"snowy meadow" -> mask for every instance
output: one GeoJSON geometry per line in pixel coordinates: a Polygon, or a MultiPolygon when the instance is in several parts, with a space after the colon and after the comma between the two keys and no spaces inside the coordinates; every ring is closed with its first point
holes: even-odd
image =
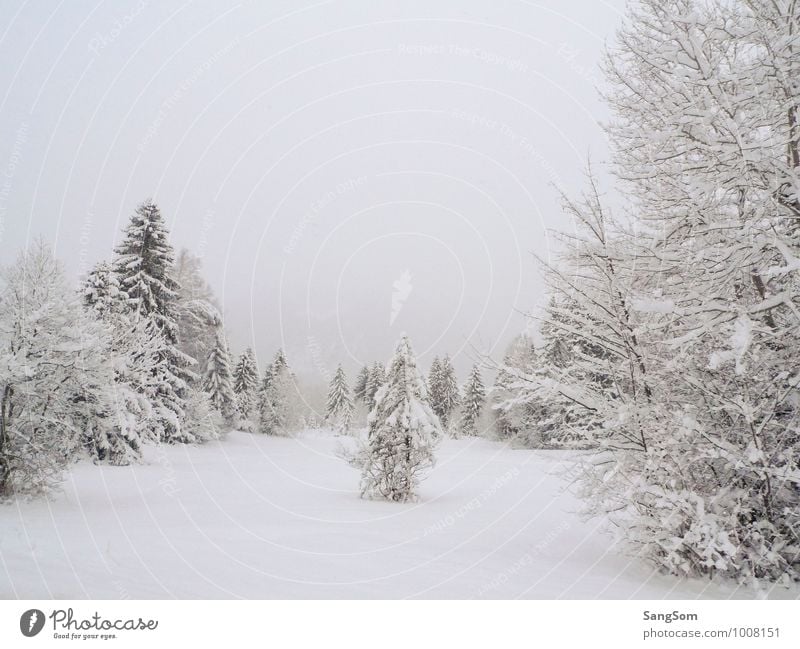
{"type": "MultiPolygon", "coordinates": [[[[537,249],[520,272],[536,278],[538,294],[520,297],[503,286],[504,304],[477,304],[477,286],[495,271],[479,272],[471,285],[456,253],[461,293],[448,284],[444,258],[460,247],[447,228],[428,234],[429,212],[450,200],[474,203],[494,158],[481,159],[475,179],[431,197],[426,182],[459,182],[457,169],[424,170],[426,155],[411,152],[409,169],[378,169],[403,157],[366,161],[367,174],[337,179],[287,231],[279,251],[236,273],[244,245],[206,254],[215,218],[260,244],[300,182],[332,161],[371,149],[353,146],[318,163],[291,159],[306,176],[259,196],[258,224],[216,216],[216,196],[191,226],[203,235],[197,249],[177,245],[177,205],[168,186],[130,201],[107,246],[76,272],[58,240],[30,236],[38,225],[32,217],[20,249],[4,250],[0,280],[0,598],[264,598],[797,599],[800,595],[800,181],[800,4],[792,0],[638,0],[630,2],[603,54],[601,92],[608,118],[596,125],[609,149],[600,163],[581,159],[580,189],[559,186],[547,251],[537,249]],[[337,283],[307,287],[274,306],[285,285],[262,284],[318,264],[337,283]],[[396,248],[402,252],[378,325],[366,308],[379,301],[369,282],[389,266],[396,248]],[[489,337],[456,321],[462,301],[503,321],[489,337]],[[231,318],[224,297],[228,282],[247,294],[247,314],[231,318]],[[364,206],[320,217],[371,188],[364,206]],[[377,241],[387,243],[359,267],[360,253],[377,241]],[[437,263],[412,276],[413,257],[437,263]],[[345,300],[352,265],[357,300],[345,300]],[[302,322],[325,336],[296,334],[302,322]],[[326,259],[328,240],[339,256],[326,259]]],[[[511,255],[511,243],[497,237],[505,218],[535,221],[524,209],[492,204],[487,231],[465,257],[502,265],[511,255]]],[[[397,52],[415,62],[421,55],[490,63],[500,76],[526,70],[495,52],[405,44],[397,52]]],[[[509,127],[455,111],[406,107],[395,112],[446,115],[461,127],[513,141],[515,155],[530,151],[509,127]]],[[[251,182],[238,165],[262,139],[245,132],[235,164],[213,166],[224,182],[251,182]]],[[[0,241],[6,222],[9,190],[1,189],[0,241]]],[[[412,130],[390,144],[431,142],[412,130]]],[[[474,150],[455,142],[454,168],[474,150]]],[[[162,143],[153,126],[137,151],[162,143]]],[[[239,187],[245,210],[256,190],[239,187]]],[[[301,129],[291,135],[302,144],[314,140],[301,129]]],[[[214,67],[213,56],[192,83],[214,67]]],[[[339,137],[348,121],[329,127],[339,137]]]]}

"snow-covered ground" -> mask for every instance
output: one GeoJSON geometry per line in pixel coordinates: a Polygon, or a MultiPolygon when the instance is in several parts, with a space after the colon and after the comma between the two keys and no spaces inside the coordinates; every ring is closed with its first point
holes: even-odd
{"type": "MultiPolygon", "coordinates": [[[[439,452],[439,463],[421,489],[421,503],[403,505],[360,500],[358,493],[358,473],[335,455],[340,439],[326,432],[308,432],[292,439],[233,433],[224,441],[199,447],[183,446],[149,448],[144,466],[116,468],[79,464],[70,472],[63,493],[48,500],[0,505],[0,598],[231,598],[698,598],[753,597],[753,593],[728,584],[681,580],[653,573],[645,563],[626,557],[598,527],[598,521],[583,522],[576,513],[579,505],[556,474],[568,467],[568,453],[514,450],[486,440],[445,440],[439,452]]],[[[775,588],[771,597],[796,597],[798,593],[775,588]]]]}

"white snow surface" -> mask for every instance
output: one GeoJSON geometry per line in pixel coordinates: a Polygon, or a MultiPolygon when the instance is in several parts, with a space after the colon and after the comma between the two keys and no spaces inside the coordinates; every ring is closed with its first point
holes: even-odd
{"type": "MultiPolygon", "coordinates": [[[[146,448],[144,464],[121,468],[76,464],[69,473],[63,491],[45,500],[11,502],[0,506],[0,597],[5,598],[608,598],[751,598],[755,593],[731,583],[681,579],[656,573],[638,558],[627,556],[600,527],[603,521],[584,521],[577,513],[580,507],[561,474],[570,468],[572,456],[569,452],[516,450],[484,439],[443,440],[438,452],[438,463],[420,489],[420,502],[405,504],[361,500],[358,493],[359,474],[335,454],[342,439],[327,431],[307,431],[290,439],[237,432],[202,446],[178,445],[146,448]]],[[[768,596],[794,599],[798,592],[777,587],[768,596]]]]}

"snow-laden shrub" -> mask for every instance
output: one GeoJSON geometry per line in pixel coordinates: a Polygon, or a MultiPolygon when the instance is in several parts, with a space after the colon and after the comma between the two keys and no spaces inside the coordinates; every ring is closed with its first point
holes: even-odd
{"type": "Polygon", "coordinates": [[[210,395],[201,389],[189,388],[185,406],[187,422],[191,422],[191,433],[199,443],[219,439],[224,429],[224,421],[221,414],[214,404],[210,395]]]}

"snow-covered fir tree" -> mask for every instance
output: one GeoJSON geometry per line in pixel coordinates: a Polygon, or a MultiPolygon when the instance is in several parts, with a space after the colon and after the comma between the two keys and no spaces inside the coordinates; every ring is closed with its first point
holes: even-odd
{"type": "Polygon", "coordinates": [[[486,392],[478,364],[473,366],[463,392],[464,394],[461,408],[460,431],[462,435],[473,436],[478,433],[477,425],[483,410],[486,396],[486,392]]]}
{"type": "Polygon", "coordinates": [[[237,405],[237,400],[234,392],[233,377],[230,365],[230,356],[227,344],[221,324],[217,330],[216,341],[205,364],[205,370],[203,384],[203,390],[208,394],[211,403],[226,423],[231,424],[235,416],[237,405]]]}
{"type": "Polygon", "coordinates": [[[441,375],[439,387],[438,401],[435,405],[435,410],[439,416],[443,427],[446,429],[450,424],[451,416],[458,406],[460,398],[459,389],[454,367],[451,362],[449,355],[445,354],[441,362],[441,375]]]}
{"type": "Polygon", "coordinates": [[[237,425],[249,431],[254,430],[254,423],[257,412],[259,383],[259,376],[255,356],[251,348],[247,348],[240,356],[234,372],[234,391],[236,396],[237,410],[239,421],[237,425]]]}
{"type": "Polygon", "coordinates": [[[348,432],[353,416],[354,406],[346,376],[342,367],[339,365],[333,378],[330,383],[326,407],[326,421],[333,426],[344,433],[348,432]]]}
{"type": "Polygon", "coordinates": [[[434,358],[429,371],[428,382],[428,387],[431,403],[444,428],[447,429],[450,423],[450,419],[459,402],[459,390],[454,368],[450,360],[449,355],[445,355],[442,359],[434,358]]]}
{"type": "Polygon", "coordinates": [[[407,336],[403,335],[389,364],[385,383],[378,391],[375,398],[375,405],[369,416],[367,445],[358,459],[362,471],[361,488],[362,496],[398,502],[413,500],[416,496],[416,490],[422,476],[435,463],[434,450],[442,434],[439,419],[431,409],[424,381],[417,368],[416,359],[407,336]]]}
{"type": "Polygon", "coordinates": [[[186,420],[183,402],[187,394],[188,383],[197,376],[188,368],[196,362],[178,348],[179,336],[176,310],[179,286],[171,275],[174,259],[173,249],[168,240],[168,233],[159,209],[152,201],[147,201],[138,206],[125,230],[124,239],[117,248],[113,266],[120,288],[124,294],[134,321],[149,320],[163,337],[163,345],[158,354],[157,385],[151,397],[154,415],[152,423],[162,441],[171,442],[190,442],[196,439],[190,429],[192,424],[186,420]]]}
{"type": "Polygon", "coordinates": [[[120,312],[127,297],[121,291],[118,279],[111,266],[106,262],[98,262],[88,274],[83,284],[83,296],[84,304],[94,312],[102,320],[111,314],[120,312]]]}
{"type": "Polygon", "coordinates": [[[83,445],[96,460],[117,464],[127,464],[138,459],[141,442],[150,439],[148,429],[153,413],[150,399],[157,387],[156,370],[159,361],[158,355],[164,344],[162,335],[150,320],[132,320],[127,303],[127,296],[120,290],[116,275],[107,263],[100,261],[88,275],[83,284],[83,302],[90,315],[104,326],[106,332],[104,353],[113,367],[113,425],[87,427],[83,435],[83,445]]]}
{"type": "Polygon", "coordinates": [[[295,378],[290,369],[283,350],[279,350],[265,373],[259,396],[259,431],[265,434],[274,435],[286,434],[298,428],[303,418],[301,399],[296,384],[295,378]]]}
{"type": "Polygon", "coordinates": [[[428,392],[428,396],[435,413],[439,416],[439,403],[441,399],[442,373],[441,359],[437,355],[431,363],[428,374],[426,385],[428,392]]]}
{"type": "Polygon", "coordinates": [[[382,363],[376,361],[370,370],[368,380],[366,384],[365,395],[365,403],[369,411],[372,410],[375,404],[375,396],[378,390],[384,383],[386,379],[386,370],[382,363]]]}
{"type": "Polygon", "coordinates": [[[353,394],[355,402],[366,402],[367,389],[370,373],[369,367],[364,366],[357,376],[354,386],[353,394]]]}

